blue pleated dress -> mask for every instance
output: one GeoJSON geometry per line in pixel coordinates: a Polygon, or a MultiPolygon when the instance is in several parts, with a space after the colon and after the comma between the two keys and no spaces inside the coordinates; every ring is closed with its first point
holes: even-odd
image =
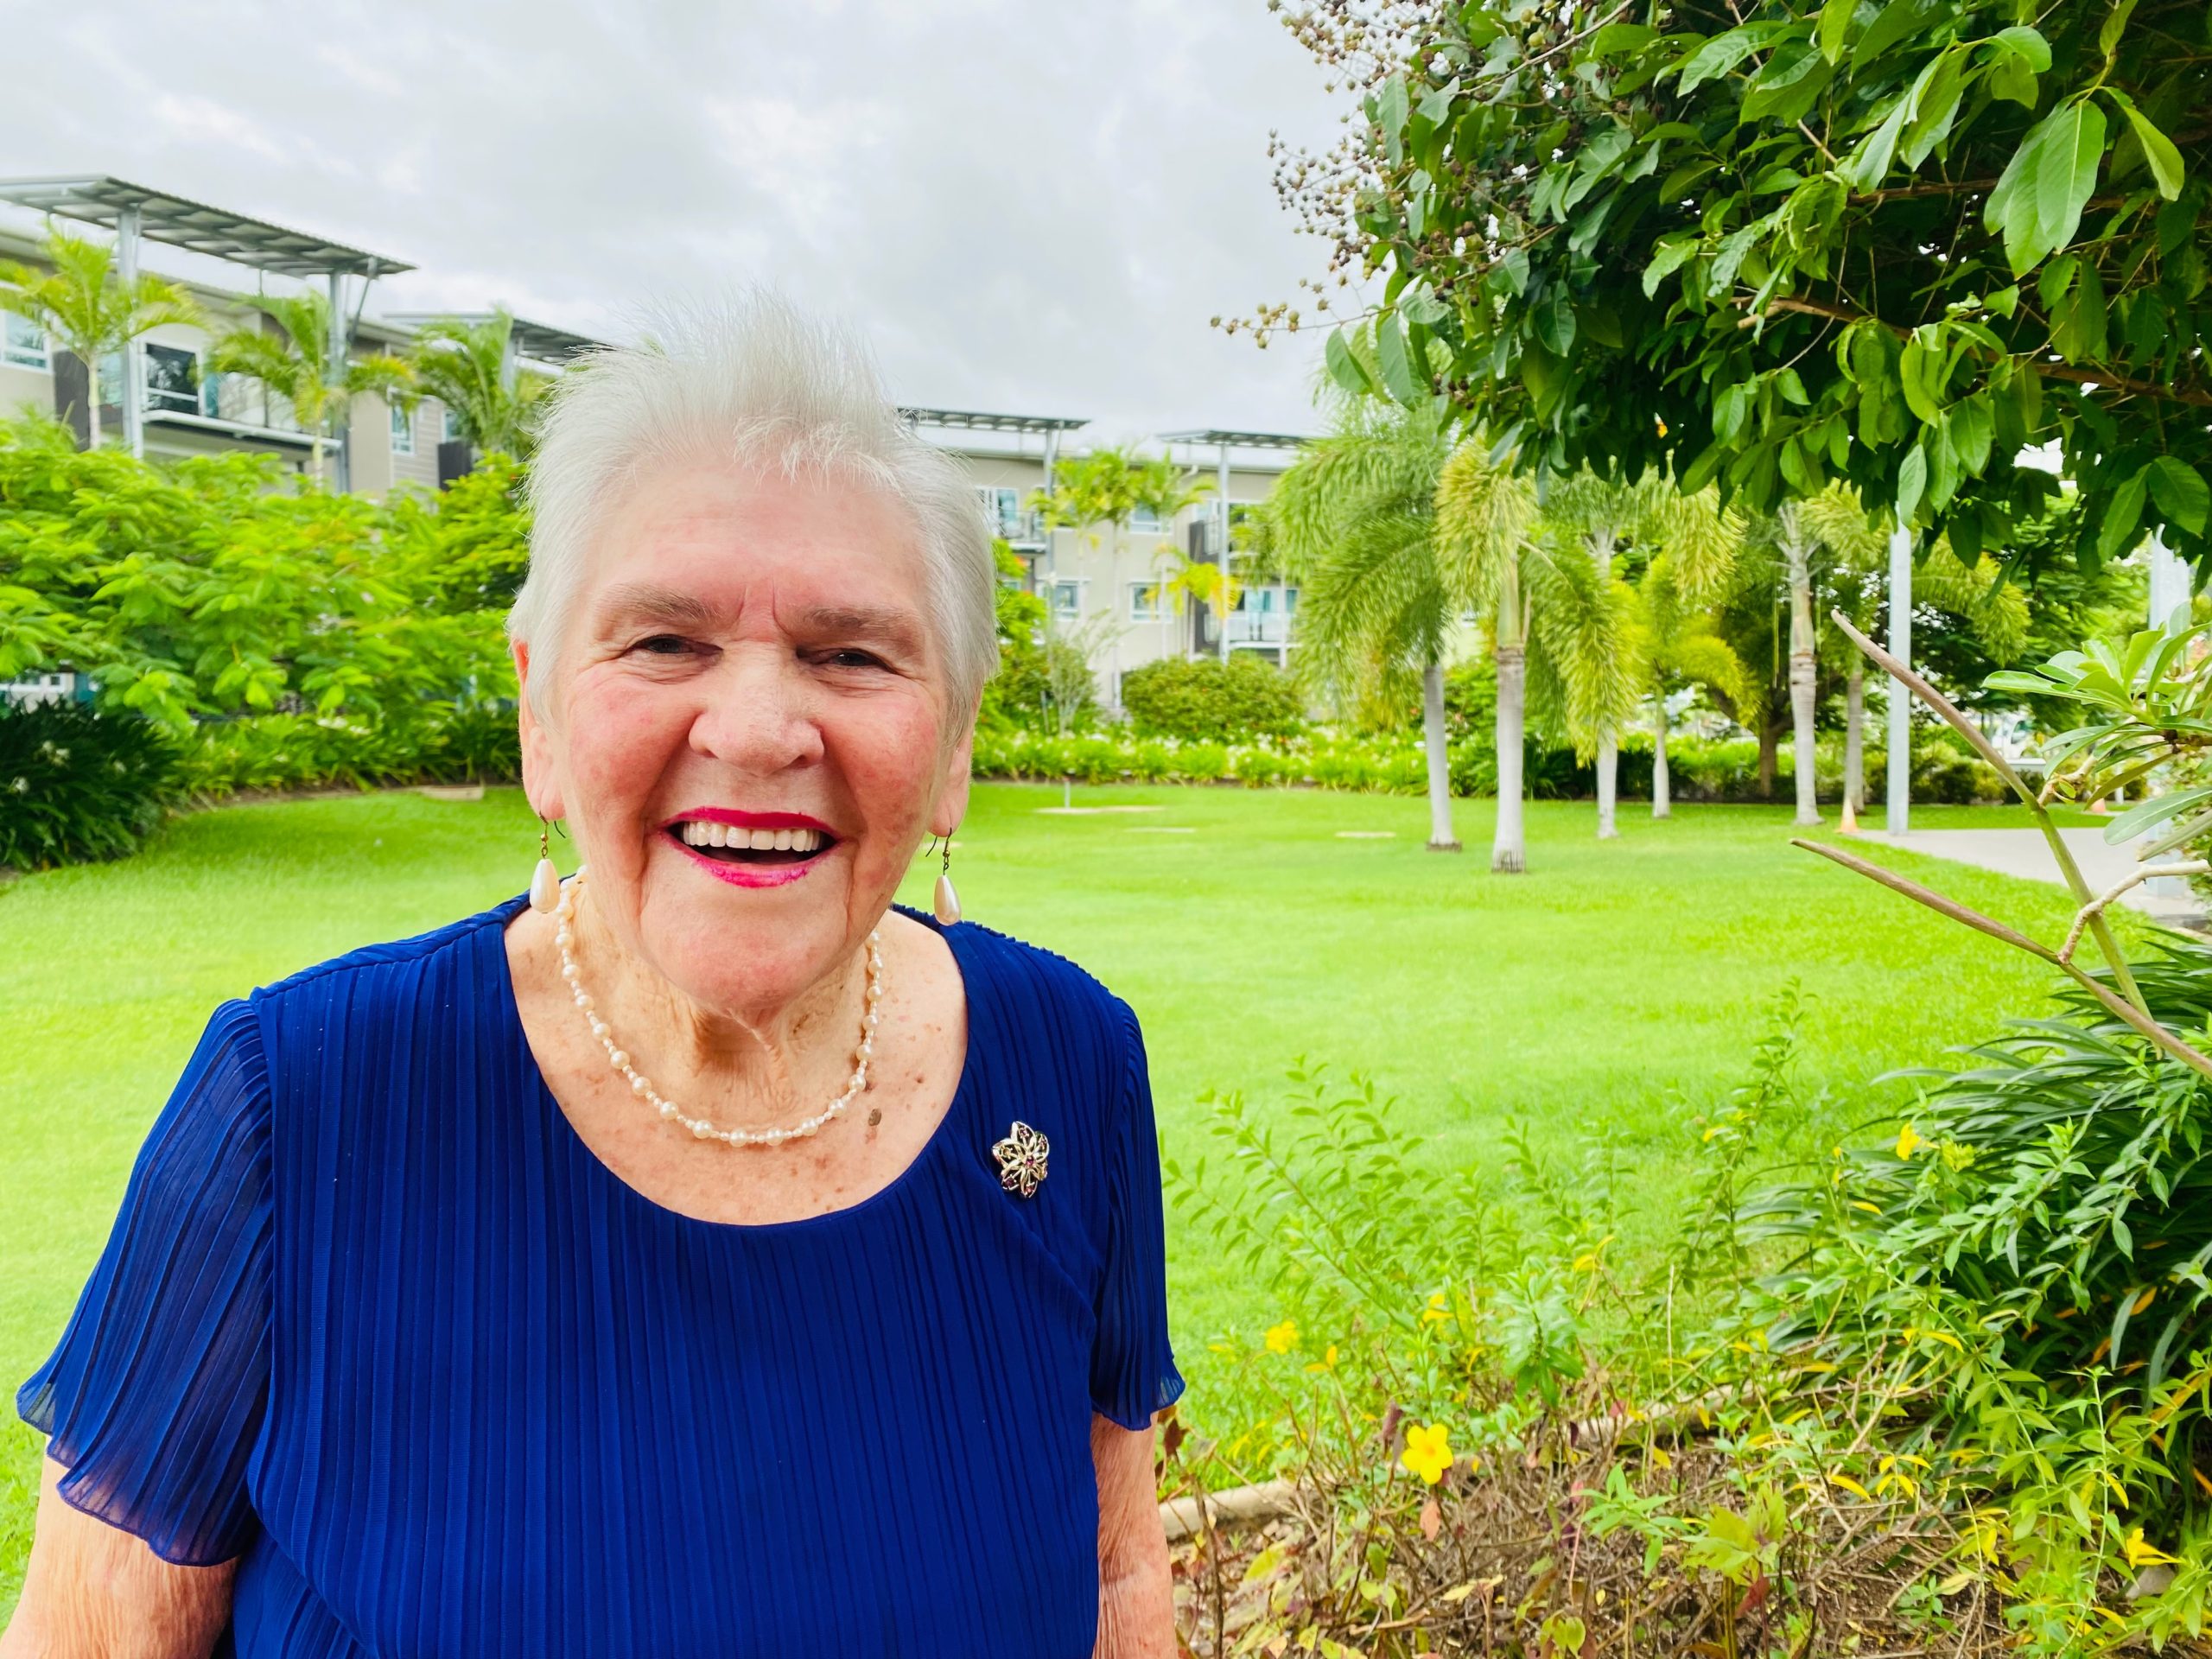
{"type": "Polygon", "coordinates": [[[851,1207],[784,1224],[713,1224],[661,1207],[617,1178],[576,1135],[537,1069],[518,1014],[501,934],[520,898],[418,939],[356,950],[219,1009],[137,1160],[112,1234],[52,1356],[20,1389],[17,1408],[68,1469],[61,1495],[181,1564],[241,1560],[226,1651],[255,1659],[365,1656],[1090,1656],[1096,1635],[1097,1500],[1089,1437],[1094,1412],[1138,1428],[1182,1391],[1166,1329],[1158,1147],[1141,1039],[1130,1010],[1065,960],[968,923],[942,930],[965,982],[969,1046],[954,1101],[930,1141],[892,1184],[851,1207]],[[1003,1190],[990,1148],[1020,1118],[1049,1138],[1047,1177],[1028,1199],[1003,1190]]]}

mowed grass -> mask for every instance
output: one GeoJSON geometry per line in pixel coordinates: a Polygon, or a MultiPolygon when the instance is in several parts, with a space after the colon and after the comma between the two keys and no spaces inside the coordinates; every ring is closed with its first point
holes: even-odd
{"type": "MultiPolygon", "coordinates": [[[[1834,1123],[1880,1116],[1898,1096],[1868,1080],[1989,1032],[2003,1014],[2037,1010],[2050,982],[2038,965],[1791,847],[1784,809],[1687,807],[1664,824],[1624,803],[1619,841],[1597,843],[1587,805],[1537,803],[1529,809],[1530,873],[1506,879],[1488,873],[1489,804],[1459,804],[1459,856],[1426,852],[1427,807],[1417,799],[1311,792],[1162,788],[1078,789],[1066,814],[1058,787],[979,787],[953,861],[969,917],[1076,959],[1133,1004],[1145,1027],[1165,1150],[1187,1164],[1205,1149],[1204,1090],[1236,1090],[1278,1111],[1286,1066],[1300,1055],[1375,1078],[1430,1168],[1497,1165],[1514,1120],[1567,1157],[1587,1139],[1611,1136],[1626,1149],[1637,1230],[1655,1236],[1696,1154],[1695,1121],[1739,1079],[1779,989],[1794,979],[1806,997],[1796,1033],[1808,1091],[1829,1090],[1834,1123]]],[[[520,891],[535,855],[535,825],[517,791],[459,805],[401,793],[237,807],[183,817],[134,860],[34,876],[0,891],[0,1001],[9,1025],[0,1092],[0,1373],[11,1390],[48,1351],[105,1236],[137,1145],[216,1002],[357,944],[419,932],[520,891]]],[[[1202,1418],[1207,1342],[1227,1333],[1249,1342],[1272,1315],[1262,1289],[1184,1224],[1170,1198],[1169,1252],[1175,1333],[1202,1418]]],[[[2015,925],[2055,938],[2069,913],[2059,890],[1885,850],[1872,836],[1860,845],[2015,925]]],[[[29,1528],[38,1441],[10,1414],[0,1489],[0,1608],[10,1605],[29,1528]]],[[[1923,828],[2025,822],[2000,810],[1929,810],[1923,828]]],[[[925,905],[931,868],[918,867],[904,896],[925,905]]]]}

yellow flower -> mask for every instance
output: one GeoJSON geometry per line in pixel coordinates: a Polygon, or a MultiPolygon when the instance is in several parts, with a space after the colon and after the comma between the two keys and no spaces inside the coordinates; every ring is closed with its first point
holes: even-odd
{"type": "Polygon", "coordinates": [[[2124,1554],[2130,1568],[2139,1568],[2152,1565],[2176,1565],[2177,1559],[2145,1542],[2142,1527],[2137,1527],[2129,1531],[2123,1542],[2124,1554]]]}
{"type": "Polygon", "coordinates": [[[1290,1352],[1298,1342],[1298,1329],[1294,1320],[1287,1319],[1268,1329],[1265,1334],[1265,1344],[1269,1351],[1279,1355],[1290,1352]]]}
{"type": "Polygon", "coordinates": [[[1896,1143],[1896,1154],[1901,1160],[1910,1160],[1923,1141],[1909,1122],[1901,1130],[1896,1143]]]}
{"type": "Polygon", "coordinates": [[[1326,1346],[1323,1358],[1319,1361],[1309,1363],[1305,1369],[1310,1373],[1334,1370],[1338,1361],[1338,1351],[1336,1344],[1331,1344],[1326,1346]]]}
{"type": "Polygon", "coordinates": [[[1413,1425],[1407,1429],[1406,1444],[1400,1460],[1402,1466],[1420,1478],[1427,1484],[1436,1485],[1453,1460],[1446,1430],[1442,1426],[1413,1425]]]}
{"type": "Polygon", "coordinates": [[[1431,1294],[1421,1316],[1421,1324],[1433,1325],[1447,1321],[1451,1317],[1444,1293],[1439,1292],[1431,1294]]]}

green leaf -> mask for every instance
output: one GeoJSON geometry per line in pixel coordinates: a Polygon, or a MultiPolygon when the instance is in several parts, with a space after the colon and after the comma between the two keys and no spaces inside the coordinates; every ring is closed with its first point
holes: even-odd
{"type": "Polygon", "coordinates": [[[2048,131],[2036,164],[2037,212],[2044,238],[2053,251],[2068,246],[2074,238],[2084,206],[2094,192],[2107,141],[2107,121],[2100,106],[2086,99],[2056,109],[2037,130],[2048,131]]]}
{"type": "Polygon", "coordinates": [[[2159,456],[2151,462],[2147,469],[2149,493],[2168,524],[2177,526],[2199,537],[2206,534],[2209,512],[2212,512],[2212,493],[2202,475],[2186,463],[2171,455],[2159,456]]]}
{"type": "Polygon", "coordinates": [[[1853,73],[1860,71],[1887,50],[1915,32],[1924,21],[1927,6],[1926,0],[1891,0],[1861,36],[1851,56],[1853,73]]]}
{"type": "Polygon", "coordinates": [[[2099,51],[2108,59],[2113,55],[2136,3],[2136,0],[2120,0],[2104,21],[2099,33],[2099,51]]]}
{"type": "Polygon", "coordinates": [[[1763,23],[1738,27],[1712,37],[1690,54],[1680,70],[1677,92],[1686,99],[1698,86],[1733,71],[1763,46],[1776,31],[1775,24],[1763,23]]]}
{"type": "Polygon", "coordinates": [[[1818,21],[1818,40],[1822,54],[1833,64],[1840,59],[1847,35],[1856,16],[1859,0],[1825,0],[1818,21]]]}
{"type": "Polygon", "coordinates": [[[1643,274],[1643,290],[1647,297],[1653,297],[1660,283],[1677,270],[1699,250],[1699,239],[1692,235],[1663,241],[1643,274]]]}
{"type": "Polygon", "coordinates": [[[1904,132],[1900,153],[1906,168],[1916,170],[1949,133],[1967,84],[1966,71],[1969,48],[1958,45],[1939,54],[1923,72],[1912,92],[1912,117],[1904,132]]]}
{"type": "Polygon", "coordinates": [[[1928,474],[1928,461],[1922,448],[1916,444],[1900,464],[1897,478],[1896,509],[1899,517],[1908,522],[1911,520],[1925,491],[1928,474]]]}
{"type": "Polygon", "coordinates": [[[1999,31],[1991,40],[2001,44],[2011,53],[2024,60],[2029,68],[2037,75],[2047,72],[2051,64],[2051,54],[2048,41],[2039,31],[2027,25],[2013,25],[1999,31]]]}
{"type": "Polygon", "coordinates": [[[1377,319],[1376,338],[1377,362],[1384,390],[1397,402],[1408,408],[1417,407],[1427,401],[1423,390],[1416,380],[1403,327],[1395,316],[1387,315],[1377,319]]]}
{"type": "Polygon", "coordinates": [[[1325,365],[1332,380],[1347,393],[1356,397],[1374,396],[1382,391],[1369,377],[1339,330],[1330,333],[1325,346],[1325,365]]]}
{"type": "Polygon", "coordinates": [[[2170,202],[2177,198],[2186,178],[2183,159],[2177,146],[2137,108],[2131,99],[2122,105],[2123,111],[2144,152],[2146,162],[2160,194],[2170,202]]]}
{"type": "Polygon", "coordinates": [[[1888,173],[1911,106],[1910,92],[1899,92],[1882,123],[1860,143],[1841,169],[1854,189],[1864,194],[1878,189],[1888,173]]]}
{"type": "Polygon", "coordinates": [[[2183,790],[2145,802],[2113,818],[2104,828],[2104,839],[2110,844],[2118,845],[2132,840],[2139,835],[2212,799],[2212,785],[2183,790]]]}
{"type": "Polygon", "coordinates": [[[2100,556],[2107,563],[2131,550],[2138,538],[2146,493],[2145,473],[2139,473],[2115,489],[2106,509],[2098,532],[2097,545],[2100,556]]]}
{"type": "Polygon", "coordinates": [[[1547,295],[1545,303],[1535,311],[1531,319],[1537,339],[1554,354],[1564,359],[1573,349],[1576,333],[1576,321],[1571,296],[1564,287],[1554,286],[1547,295]]]}

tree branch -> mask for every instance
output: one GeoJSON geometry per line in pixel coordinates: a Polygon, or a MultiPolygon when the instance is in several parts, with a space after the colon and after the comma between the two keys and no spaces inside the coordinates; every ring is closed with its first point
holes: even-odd
{"type": "MultiPolygon", "coordinates": [[[[2212,389],[2137,380],[2109,370],[2036,361],[2030,365],[2045,378],[2175,402],[2192,407],[2212,409],[2212,389]]],[[[1779,313],[1796,313],[1847,322],[1872,321],[1901,339],[1910,336],[1910,329],[1859,310],[1819,301],[1780,296],[1769,301],[1764,311],[1744,316],[1738,327],[1750,327],[1779,313]]]]}

